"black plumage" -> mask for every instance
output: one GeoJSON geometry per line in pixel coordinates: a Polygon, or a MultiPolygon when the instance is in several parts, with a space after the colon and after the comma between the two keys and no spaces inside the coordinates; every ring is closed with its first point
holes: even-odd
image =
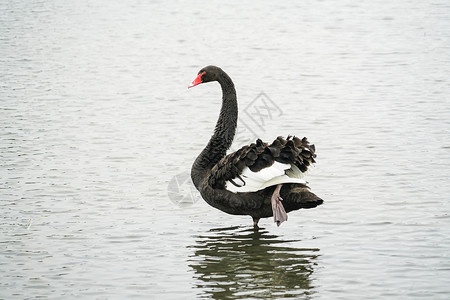
{"type": "MultiPolygon", "coordinates": [[[[271,166],[276,162],[296,166],[301,172],[305,172],[311,164],[315,162],[315,146],[310,144],[306,138],[301,139],[289,135],[286,139],[280,136],[269,145],[259,139],[254,143],[243,147],[227,156],[226,152],[232,144],[236,129],[238,113],[236,92],[231,78],[220,68],[213,66],[208,66],[199,71],[198,76],[193,85],[217,80],[221,86],[223,95],[221,111],[213,135],[205,148],[196,159],[191,170],[191,177],[195,186],[208,204],[230,214],[252,216],[256,225],[259,218],[269,217],[273,215],[271,203],[271,198],[276,186],[270,186],[254,192],[238,192],[234,193],[226,189],[227,182],[237,186],[245,185],[245,180],[241,176],[243,170],[248,168],[253,172],[258,172],[271,166]]],[[[306,184],[298,183],[283,183],[280,192],[282,199],[282,204],[286,212],[297,210],[301,208],[312,208],[322,204],[323,200],[311,192],[306,184]]]]}

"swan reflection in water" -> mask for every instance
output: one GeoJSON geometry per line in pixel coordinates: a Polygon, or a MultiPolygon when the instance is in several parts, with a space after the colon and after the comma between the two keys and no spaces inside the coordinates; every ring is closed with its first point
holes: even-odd
{"type": "Polygon", "coordinates": [[[237,298],[271,298],[288,297],[295,298],[314,294],[311,276],[316,265],[316,259],[319,255],[319,249],[308,249],[291,247],[292,243],[299,241],[282,240],[278,236],[270,234],[263,229],[244,229],[239,227],[213,229],[207,234],[197,237],[196,244],[192,246],[194,253],[189,259],[189,265],[193,270],[197,279],[196,288],[200,289],[199,295],[214,299],[237,298]]]}

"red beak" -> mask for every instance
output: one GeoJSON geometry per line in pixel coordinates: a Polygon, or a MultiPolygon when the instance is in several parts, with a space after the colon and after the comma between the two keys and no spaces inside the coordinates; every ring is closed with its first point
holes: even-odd
{"type": "Polygon", "coordinates": [[[199,74],[195,79],[188,87],[189,88],[193,87],[201,83],[202,83],[201,77],[203,77],[201,76],[207,72],[203,72],[199,74]]]}

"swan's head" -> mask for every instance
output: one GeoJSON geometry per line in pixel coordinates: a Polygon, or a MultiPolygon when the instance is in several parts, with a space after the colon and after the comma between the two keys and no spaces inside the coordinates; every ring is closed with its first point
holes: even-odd
{"type": "Polygon", "coordinates": [[[223,72],[219,67],[213,66],[208,66],[203,68],[198,72],[198,76],[195,79],[188,87],[189,88],[193,87],[199,84],[213,81],[217,81],[221,72],[223,72]]]}

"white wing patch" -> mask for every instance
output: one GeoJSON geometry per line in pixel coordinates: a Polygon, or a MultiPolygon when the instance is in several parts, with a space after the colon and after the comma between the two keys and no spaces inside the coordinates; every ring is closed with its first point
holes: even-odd
{"type": "Polygon", "coordinates": [[[306,181],[300,178],[304,175],[295,165],[287,164],[283,164],[275,161],[272,166],[263,169],[258,172],[252,172],[247,166],[242,172],[240,176],[243,179],[235,178],[233,180],[238,186],[235,185],[229,181],[227,181],[225,186],[227,190],[235,193],[240,192],[253,192],[264,189],[264,188],[284,183],[299,183],[306,184],[306,181]]]}

